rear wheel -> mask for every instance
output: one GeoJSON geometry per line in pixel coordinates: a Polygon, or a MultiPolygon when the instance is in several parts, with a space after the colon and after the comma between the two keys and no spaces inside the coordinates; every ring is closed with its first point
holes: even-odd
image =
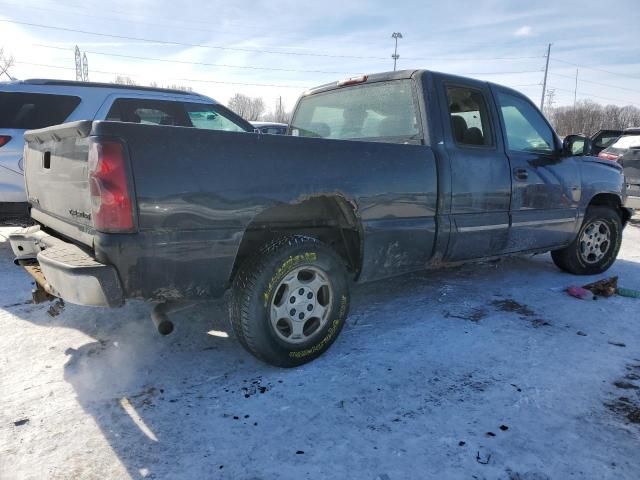
{"type": "Polygon", "coordinates": [[[244,262],[234,280],[229,310],[232,327],[241,344],[252,354],[270,364],[283,367],[292,367],[306,363],[316,358],[329,348],[343,327],[349,309],[349,294],[347,274],[343,261],[331,248],[310,237],[292,236],[271,243],[262,248],[256,256],[244,262]]]}
{"type": "Polygon", "coordinates": [[[622,224],[620,216],[613,208],[601,206],[592,206],[587,211],[581,228],[577,236],[569,246],[563,249],[551,252],[554,263],[561,269],[570,273],[581,275],[590,275],[602,273],[612,265],[616,258],[620,248],[622,237],[622,224]]]}

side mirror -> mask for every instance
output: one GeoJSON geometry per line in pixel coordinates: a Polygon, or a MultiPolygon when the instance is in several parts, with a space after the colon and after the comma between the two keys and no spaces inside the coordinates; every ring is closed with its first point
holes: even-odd
{"type": "Polygon", "coordinates": [[[563,155],[568,156],[583,156],[591,154],[591,142],[589,138],[583,135],[568,135],[563,142],[563,155]]]}

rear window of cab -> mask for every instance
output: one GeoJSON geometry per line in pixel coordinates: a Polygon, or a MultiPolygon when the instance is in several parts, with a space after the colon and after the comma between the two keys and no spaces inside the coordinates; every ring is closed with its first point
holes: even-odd
{"type": "Polygon", "coordinates": [[[400,141],[418,140],[421,136],[417,104],[413,90],[413,82],[409,80],[396,80],[392,81],[358,85],[305,96],[300,100],[291,123],[291,135],[296,136],[349,140],[373,140],[382,139],[400,141]]]}

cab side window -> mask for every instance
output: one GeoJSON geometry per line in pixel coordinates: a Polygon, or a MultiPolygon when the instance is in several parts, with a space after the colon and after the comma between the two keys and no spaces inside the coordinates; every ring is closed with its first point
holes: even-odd
{"type": "Polygon", "coordinates": [[[499,92],[498,99],[505,129],[508,150],[515,152],[527,152],[549,154],[553,153],[555,149],[554,134],[544,119],[541,113],[526,100],[507,93],[499,92]]]}
{"type": "Polygon", "coordinates": [[[447,88],[447,95],[449,112],[452,135],[456,143],[461,146],[484,147],[490,147],[494,146],[493,136],[487,104],[482,93],[478,90],[465,87],[451,86],[447,88]]]}

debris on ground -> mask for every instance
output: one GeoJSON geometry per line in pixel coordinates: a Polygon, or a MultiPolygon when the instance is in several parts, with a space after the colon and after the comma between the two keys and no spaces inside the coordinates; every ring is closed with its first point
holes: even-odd
{"type": "Polygon", "coordinates": [[[571,286],[566,289],[567,294],[575,298],[583,300],[594,300],[597,298],[591,291],[581,287],[571,286]]]}
{"type": "Polygon", "coordinates": [[[51,305],[47,311],[47,314],[52,317],[56,317],[62,313],[65,307],[64,301],[62,299],[58,299],[53,305],[51,305]]]}
{"type": "Polygon", "coordinates": [[[640,298],[640,291],[631,289],[623,288],[617,288],[616,293],[620,296],[634,298],[640,298]]]}
{"type": "Polygon", "coordinates": [[[582,288],[587,290],[591,292],[597,296],[601,296],[606,298],[615,295],[617,288],[618,280],[618,276],[614,276],[609,278],[590,283],[582,286],[582,288]]]}
{"type": "Polygon", "coordinates": [[[29,419],[27,418],[19,420],[13,422],[14,424],[14,426],[21,426],[27,424],[29,421],[29,419]]]}

